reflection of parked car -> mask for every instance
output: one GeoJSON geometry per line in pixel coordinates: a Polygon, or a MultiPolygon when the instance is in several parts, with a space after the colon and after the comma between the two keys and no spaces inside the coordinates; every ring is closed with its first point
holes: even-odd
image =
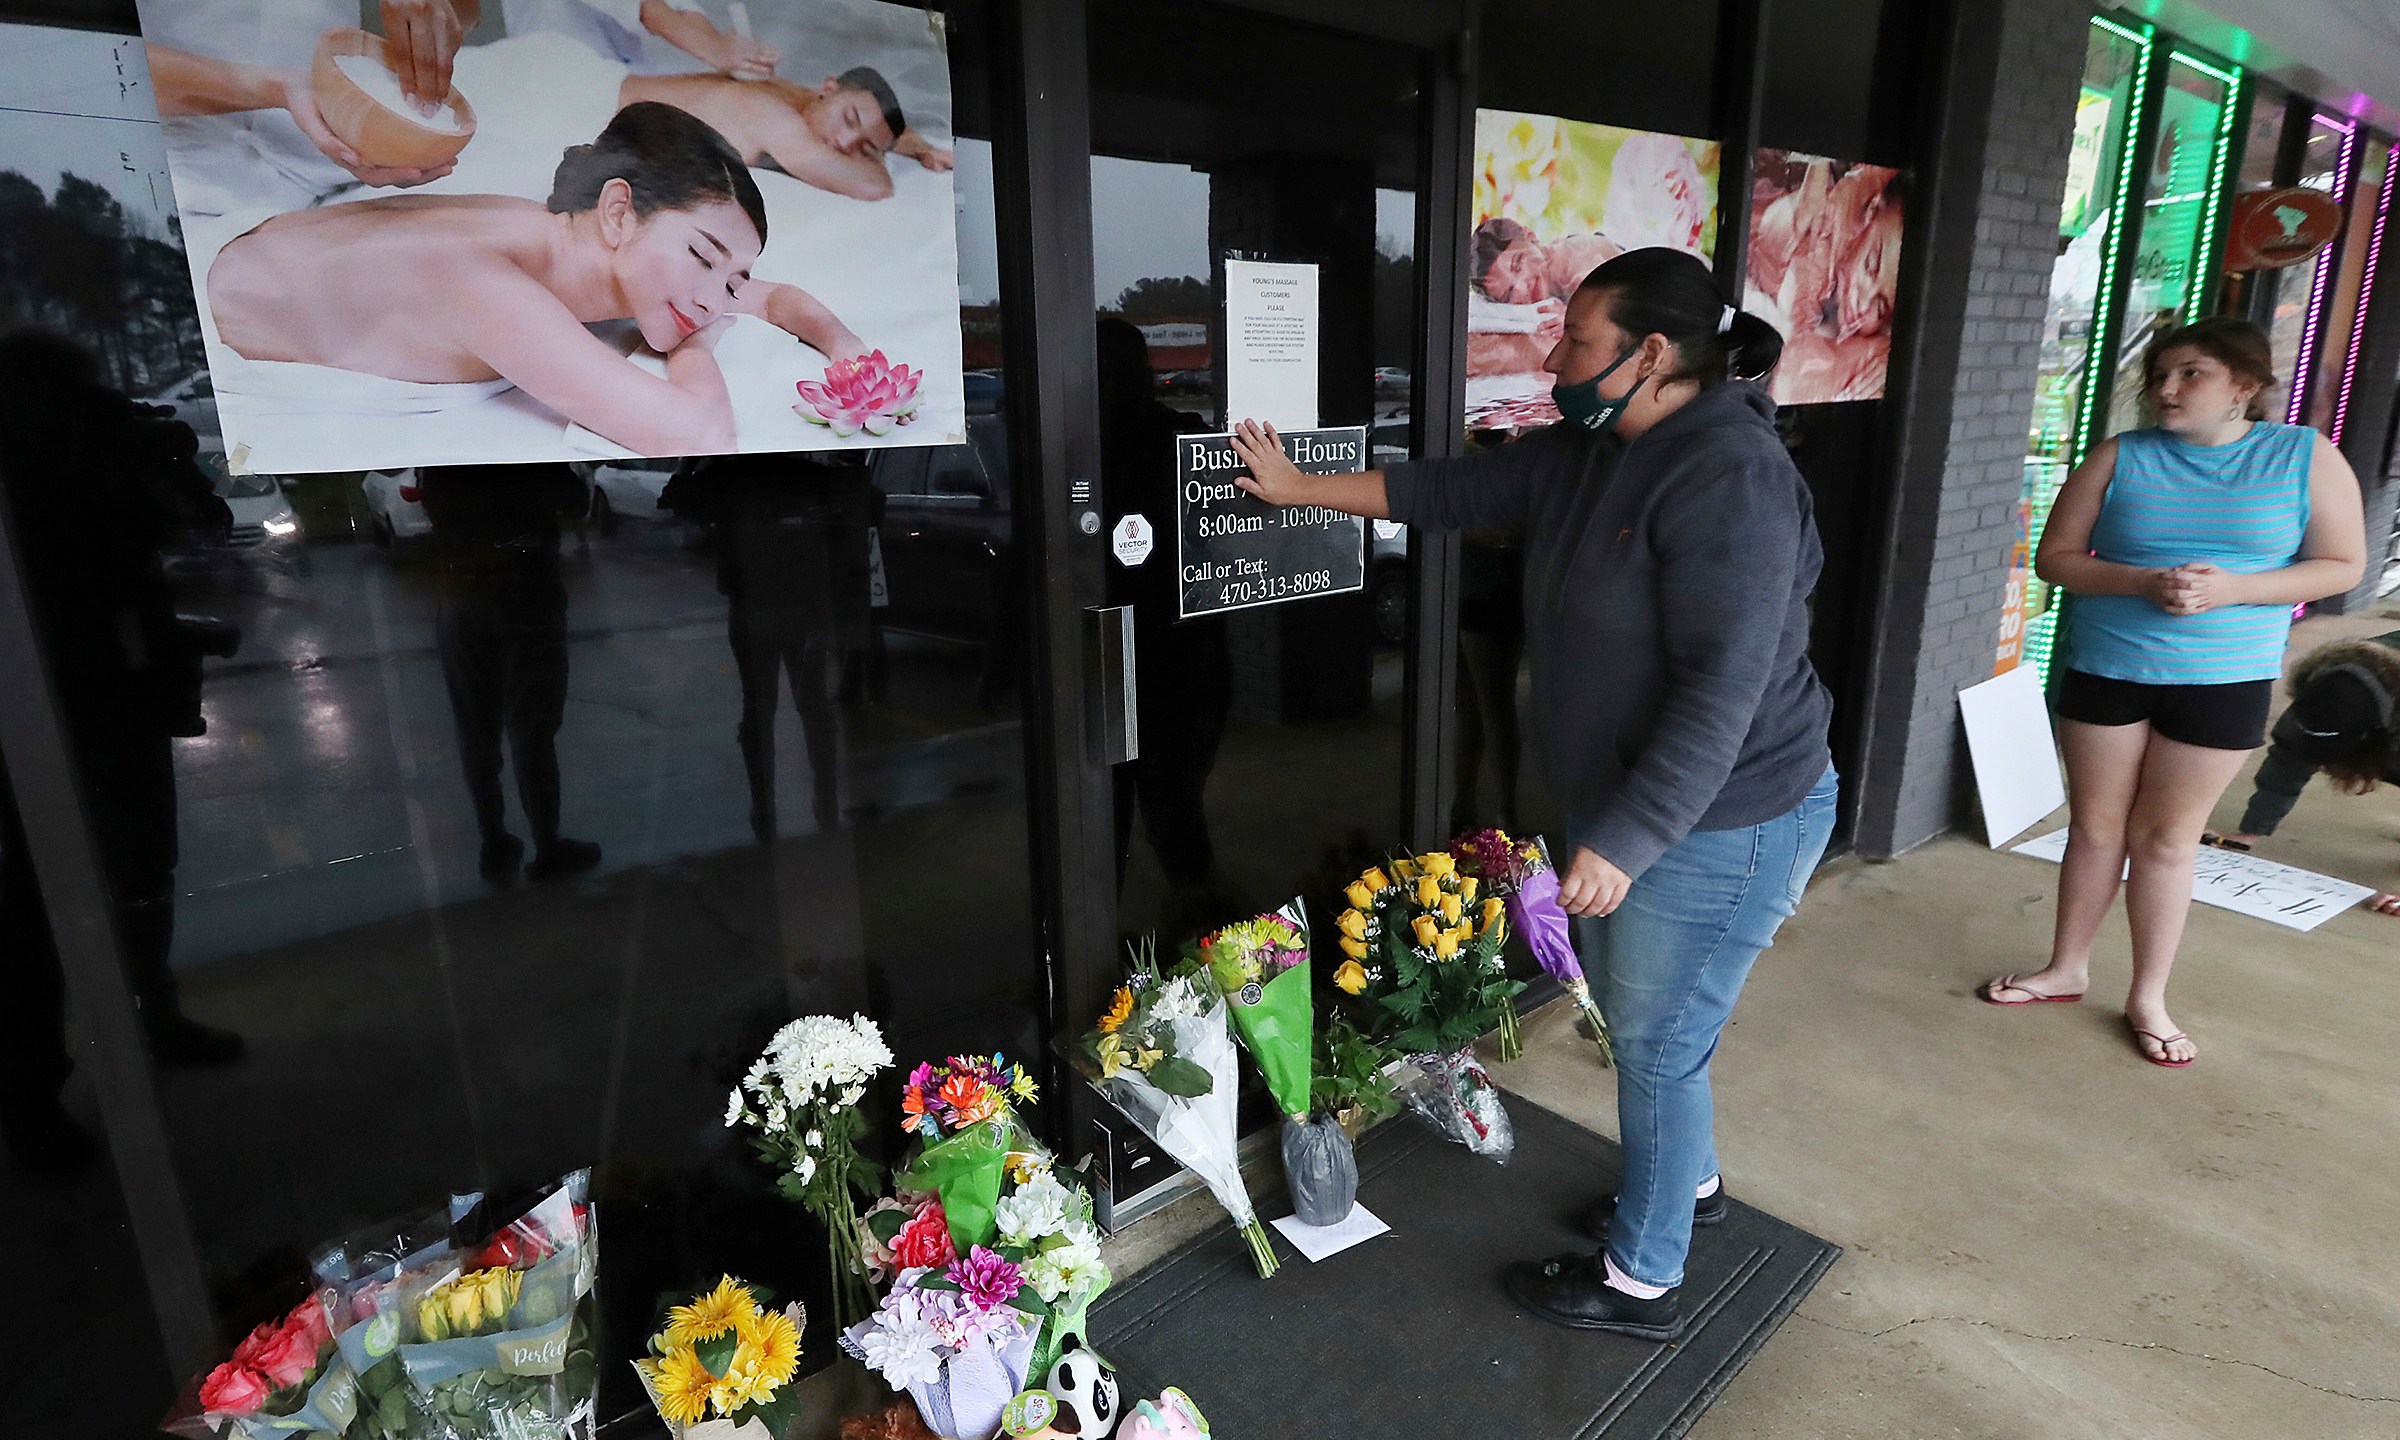
{"type": "Polygon", "coordinates": [[[202,436],[221,435],[221,424],[210,374],[204,367],[175,385],[150,398],[147,403],[170,407],[174,412],[174,418],[189,425],[202,436]]]}
{"type": "Polygon", "coordinates": [[[234,475],[222,450],[203,449],[194,460],[210,478],[215,492],[230,512],[231,526],[225,533],[182,548],[171,557],[171,567],[180,571],[206,567],[222,558],[255,561],[286,567],[305,564],[303,527],[279,477],[264,475],[234,475]]]}
{"type": "Polygon", "coordinates": [[[884,515],[878,530],[888,597],[885,624],[962,640],[989,641],[997,624],[1007,624],[1005,574],[1011,527],[1004,430],[999,416],[968,416],[968,444],[886,449],[877,453],[870,474],[884,497],[884,515]]]}
{"type": "Polygon", "coordinates": [[[621,521],[628,520],[654,524],[675,524],[679,517],[660,507],[659,498],[683,462],[678,459],[635,458],[603,462],[583,468],[592,491],[591,519],[603,535],[614,535],[621,521]]]}
{"type": "Polygon", "coordinates": [[[1411,394],[1412,374],[1406,368],[1385,366],[1374,369],[1373,378],[1375,394],[1378,399],[1405,399],[1411,394]]]}
{"type": "Polygon", "coordinates": [[[369,536],[376,548],[390,554],[403,544],[415,545],[431,535],[432,526],[421,504],[421,495],[413,468],[368,472],[360,482],[369,513],[369,536]]]}

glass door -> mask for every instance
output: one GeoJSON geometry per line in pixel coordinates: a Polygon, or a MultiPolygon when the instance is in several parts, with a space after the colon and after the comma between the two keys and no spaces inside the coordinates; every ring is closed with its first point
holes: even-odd
{"type": "Polygon", "coordinates": [[[1163,951],[1216,924],[1334,889],[1330,881],[1401,841],[1411,537],[1397,525],[1368,525],[1362,589],[1178,619],[1175,437],[1227,429],[1225,287],[1228,256],[1316,267],[1316,423],[1368,429],[1372,465],[1409,457],[1422,430],[1411,400],[1418,348],[1416,246],[1422,52],[1220,6],[1139,0],[1096,8],[1090,31],[1092,213],[1103,508],[1114,535],[1137,514],[1158,537],[1156,551],[1134,566],[1110,561],[1110,601],[1134,607],[1140,755],[1114,772],[1119,928],[1129,936],[1155,933],[1163,951]]]}

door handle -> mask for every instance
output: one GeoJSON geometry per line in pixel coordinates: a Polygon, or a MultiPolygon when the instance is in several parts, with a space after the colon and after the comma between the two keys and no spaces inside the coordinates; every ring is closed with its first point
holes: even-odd
{"type": "Polygon", "coordinates": [[[1133,606],[1085,608],[1086,735],[1092,763],[1109,765],[1131,761],[1139,756],[1136,647],[1133,606]]]}

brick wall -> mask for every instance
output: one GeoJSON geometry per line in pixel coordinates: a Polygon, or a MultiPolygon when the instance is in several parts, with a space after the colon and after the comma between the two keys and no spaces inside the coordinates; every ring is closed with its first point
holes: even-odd
{"type": "Polygon", "coordinates": [[[1919,301],[1911,404],[1902,441],[1902,478],[1883,613],[1878,616],[1856,844],[1869,857],[1887,857],[1912,848],[1957,823],[1971,790],[1955,694],[1992,674],[2077,96],[2092,6],[2082,0],[1963,0],[1930,132],[1942,155],[1924,235],[1930,248],[1919,301]]]}

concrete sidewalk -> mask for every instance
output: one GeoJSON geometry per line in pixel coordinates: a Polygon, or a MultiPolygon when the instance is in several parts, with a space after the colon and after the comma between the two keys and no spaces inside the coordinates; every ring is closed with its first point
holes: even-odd
{"type": "MultiPolygon", "coordinates": [[[[1951,836],[1887,866],[1844,861],[1821,874],[1802,912],[1757,969],[1714,1066],[1721,1151],[1734,1195],[1848,1247],[1846,1256],[1692,1433],[1696,1440],[2080,1440],[2084,1437],[2382,1440],[2400,1435],[2400,1016],[2400,921],[2357,909],[2306,935],[2196,906],[2172,991],[2174,1015],[2202,1050],[2183,1072],[2143,1064],[2117,1020],[2130,967],[2121,909],[2104,932],[2085,1004],[1997,1010],[1971,996],[1985,977],[2045,964],[2057,868],[1951,836]]],[[[2262,855],[2379,887],[2400,889],[2400,790],[2352,798],[2317,784],[2262,855]]],[[[1501,1074],[1507,1086],[1607,1134],[1615,1134],[1614,1087],[1555,1005],[1528,1026],[1528,1057],[1501,1074]]],[[[2309,623],[2294,648],[2393,628],[2389,619],[2309,623]]],[[[2229,827],[2250,790],[2245,774],[2217,811],[2229,827]]]]}

